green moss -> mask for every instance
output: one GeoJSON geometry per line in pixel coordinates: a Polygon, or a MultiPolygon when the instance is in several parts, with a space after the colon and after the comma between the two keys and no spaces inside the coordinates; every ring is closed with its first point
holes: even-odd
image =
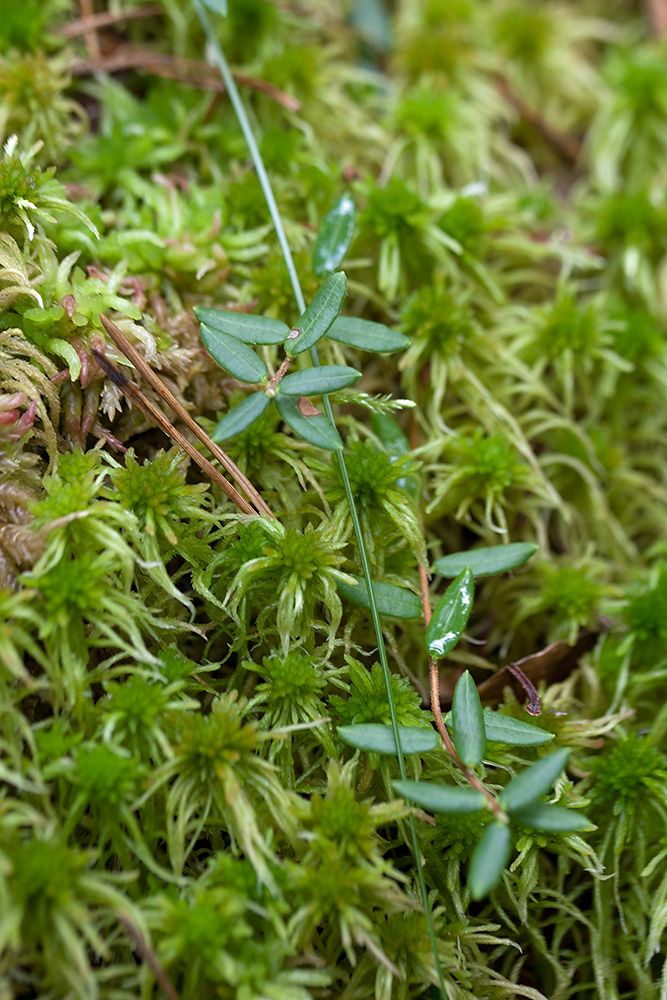
{"type": "MultiPolygon", "coordinates": [[[[86,36],[56,34],[79,14],[67,0],[9,4],[0,24],[0,600],[0,995],[112,1000],[152,995],[157,960],[181,998],[415,1000],[439,989],[416,861],[422,856],[438,951],[450,1000],[534,995],[653,1000],[664,977],[657,953],[664,936],[665,706],[665,406],[665,43],[648,40],[638,7],[594,1],[557,9],[521,0],[402,0],[381,5],[389,25],[359,26],[363,4],[299,5],[238,0],[214,27],[240,78],[308,303],[320,284],[310,254],[324,216],[344,193],[356,203],[357,227],[342,266],[349,282],[342,313],[403,330],[411,344],[403,354],[363,352],[325,336],[317,346],[322,364],[350,364],[362,371],[361,393],[331,396],[371,575],[437,604],[445,587],[428,566],[441,555],[509,542],[538,542],[539,557],[507,575],[479,578],[468,630],[438,670],[443,711],[464,668],[479,682],[524,655],[544,708],[532,721],[573,754],[548,795],[561,806],[585,807],[597,827],[568,835],[515,824],[516,853],[492,896],[470,906],[466,865],[492,813],[432,815],[395,797],[398,760],[345,744],[337,727],[391,722],[430,732],[429,665],[420,619],[380,618],[392,671],[384,677],[370,615],[338,591],[361,572],[361,555],[338,459],[301,439],[268,413],[225,446],[274,511],[274,518],[244,516],[120,391],[96,360],[104,352],[158,407],[166,406],[107,338],[98,315],[110,315],[198,424],[209,429],[244,393],[203,351],[192,307],[203,305],[297,322],[293,291],[241,131],[204,58],[203,36],[188,0],[98,29],[103,59],[142,53],[142,65],[93,82],[78,71],[96,58],[86,36]],[[589,654],[567,651],[583,629],[607,633],[589,654]],[[389,445],[367,410],[399,412],[389,445]]],[[[543,752],[490,744],[477,775],[494,794],[543,752]]],[[[406,778],[449,784],[465,780],[442,748],[406,758],[406,778]]],[[[501,713],[526,723],[532,718],[513,696],[501,713]]],[[[274,372],[282,355],[277,345],[255,348],[274,372]]]]}

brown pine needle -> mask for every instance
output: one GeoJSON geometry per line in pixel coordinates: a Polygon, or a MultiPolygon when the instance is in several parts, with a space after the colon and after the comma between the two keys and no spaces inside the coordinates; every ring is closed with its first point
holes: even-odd
{"type": "Polygon", "coordinates": [[[100,315],[100,319],[105,329],[117,347],[151,386],[176,414],[179,418],[210,452],[253,503],[259,513],[269,517],[274,516],[270,508],[253,485],[228,455],[220,448],[188,413],[155,373],[118,327],[104,315],[100,315]]]}
{"type": "Polygon", "coordinates": [[[192,443],[179,432],[156,406],[111,362],[99,351],[93,348],[91,352],[107,376],[123,393],[129,400],[156,423],[162,431],[174,440],[191,458],[223,491],[244,513],[253,514],[258,513],[252,507],[206,458],[199,453],[192,443]]]}

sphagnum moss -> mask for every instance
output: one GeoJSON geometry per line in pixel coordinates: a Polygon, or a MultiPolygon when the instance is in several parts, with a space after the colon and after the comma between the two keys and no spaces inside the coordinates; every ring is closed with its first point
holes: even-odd
{"type": "MultiPolygon", "coordinates": [[[[311,246],[326,214],[344,192],[357,205],[357,231],[344,263],[349,289],[342,313],[402,328],[412,342],[399,361],[324,337],[320,358],[364,370],[358,393],[312,400],[318,410],[336,406],[349,450],[349,486],[324,452],[271,415],[229,442],[229,450],[278,515],[275,522],[239,516],[124,399],[90,356],[103,348],[119,364],[98,317],[110,313],[193,417],[209,429],[251,391],[220,371],[200,348],[193,305],[298,322],[289,275],[269,227],[263,193],[231,111],[202,55],[203,33],[186,0],[123,21],[120,10],[97,37],[103,64],[120,40],[130,64],[124,76],[82,85],[72,74],[97,59],[70,0],[31,1],[7,9],[0,31],[0,214],[0,779],[0,994],[123,1000],[140,995],[255,1000],[415,1000],[438,988],[437,951],[447,1000],[512,996],[654,999],[665,981],[664,757],[667,714],[662,706],[665,504],[665,208],[661,183],[665,128],[663,41],[650,41],[638,14],[595,2],[554,12],[515,0],[403,0],[370,32],[338,5],[297,12],[247,0],[230,0],[230,18],[216,18],[215,33],[247,78],[255,132],[270,173],[307,302],[323,280],[311,270],[311,246]],[[500,821],[504,789],[554,752],[491,742],[468,777],[437,747],[398,761],[364,746],[353,752],[336,733],[396,722],[429,740],[428,664],[420,621],[382,616],[381,629],[347,596],[364,569],[347,492],[358,507],[361,544],[381,585],[419,590],[418,559],[501,542],[539,541],[539,557],[504,581],[479,579],[469,621],[438,576],[429,586],[436,622],[453,613],[462,636],[440,681],[444,704],[463,665],[482,681],[491,669],[584,627],[607,632],[580,672],[554,682],[547,664],[540,729],[574,752],[568,768],[533,806],[570,831],[531,828],[529,812],[510,816],[511,863],[490,898],[471,905],[468,875],[476,842],[500,821]],[[409,814],[391,785],[398,778],[469,793],[470,776],[496,801],[496,812],[409,814]],[[398,395],[418,404],[399,416],[401,442],[368,432],[361,402],[398,395]],[[384,677],[376,649],[383,632],[405,677],[384,677]],[[150,49],[171,80],[130,68],[150,49]],[[422,854],[432,927],[427,922],[415,867],[422,854]],[[571,828],[584,808],[597,829],[571,828]]],[[[531,722],[513,695],[499,711],[508,720],[531,722]]],[[[274,372],[281,348],[256,348],[274,372]]]]}

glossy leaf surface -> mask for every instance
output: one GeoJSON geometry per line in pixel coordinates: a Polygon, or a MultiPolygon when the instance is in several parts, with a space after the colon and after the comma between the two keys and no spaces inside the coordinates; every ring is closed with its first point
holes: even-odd
{"type": "Polygon", "coordinates": [[[220,331],[245,343],[257,345],[269,345],[283,343],[289,332],[289,327],[281,321],[268,317],[251,314],[237,313],[220,309],[201,307],[195,307],[194,312],[199,321],[213,331],[220,331]]]}
{"type": "MultiPolygon", "coordinates": [[[[412,619],[420,617],[422,610],[421,600],[417,595],[407,589],[383,582],[373,581],[373,590],[377,607],[380,614],[402,619],[412,619]]],[[[370,608],[370,599],[369,592],[364,579],[360,577],[355,577],[359,584],[355,586],[343,581],[337,581],[337,588],[344,597],[353,603],[365,608],[370,608]]]]}
{"type": "Polygon", "coordinates": [[[484,794],[471,788],[465,788],[425,781],[405,780],[393,781],[394,790],[403,797],[433,812],[465,814],[475,812],[485,808],[486,802],[484,794]]]}
{"type": "Polygon", "coordinates": [[[382,324],[352,317],[338,317],[328,331],[328,337],[333,340],[359,349],[381,353],[402,350],[409,346],[410,340],[404,335],[382,324]]]}
{"type": "Polygon", "coordinates": [[[328,450],[335,450],[343,448],[343,444],[338,432],[325,415],[305,416],[299,410],[297,401],[294,397],[277,395],[274,400],[282,418],[285,422],[296,434],[318,447],[328,450]]]}
{"type": "Polygon", "coordinates": [[[326,365],[324,366],[314,367],[286,375],[279,383],[277,389],[277,394],[293,396],[305,396],[326,394],[348,387],[358,380],[361,373],[350,366],[326,365]]]}
{"type": "Polygon", "coordinates": [[[294,328],[300,331],[298,336],[294,339],[288,339],[285,343],[285,350],[288,355],[296,355],[315,346],[318,342],[327,332],[339,313],[347,290],[347,279],[344,273],[338,272],[327,277],[316,293],[311,302],[294,328]]]}
{"type": "Polygon", "coordinates": [[[510,814],[517,812],[536,802],[549,791],[566,766],[569,756],[569,749],[561,748],[546,756],[520,773],[506,785],[499,797],[499,803],[504,810],[510,814]]]}
{"type": "Polygon", "coordinates": [[[512,543],[510,544],[474,549],[467,552],[453,553],[436,560],[433,565],[433,572],[445,577],[455,577],[468,566],[476,578],[503,572],[520,567],[537,551],[537,546],[531,543],[512,543]]]}
{"type": "Polygon", "coordinates": [[[560,806],[538,802],[512,814],[512,819],[524,825],[541,831],[559,833],[571,833],[593,829],[594,825],[579,811],[560,806]]]}
{"type": "MultiPolygon", "coordinates": [[[[388,725],[376,724],[361,724],[338,727],[338,734],[345,742],[358,749],[375,752],[379,754],[388,754],[395,755],[397,751],[392,728],[388,725]]],[[[440,737],[434,729],[398,726],[402,752],[406,754],[416,754],[423,753],[436,749],[440,744],[440,737]]]]}
{"type": "Polygon", "coordinates": [[[444,657],[454,648],[465,628],[471,611],[474,597],[474,582],[473,575],[469,568],[465,568],[449,586],[437,605],[425,634],[426,649],[432,658],[444,657]]]}
{"type": "Polygon", "coordinates": [[[486,748],[486,739],[483,710],[474,680],[469,672],[465,671],[458,680],[454,691],[452,707],[452,733],[454,745],[461,760],[468,768],[481,764],[486,748]]]}
{"type": "Polygon", "coordinates": [[[201,338],[205,348],[218,364],[240,381],[248,383],[256,383],[267,376],[267,368],[263,361],[257,356],[252,348],[234,337],[219,330],[212,330],[203,323],[201,329],[201,338]]]}
{"type": "Polygon", "coordinates": [[[484,897],[499,883],[510,856],[511,850],[511,833],[508,826],[494,821],[487,826],[471,858],[468,879],[469,888],[473,899],[478,900],[484,897]]]}
{"type": "Polygon", "coordinates": [[[313,251],[313,269],[315,274],[319,276],[336,270],[343,260],[348,250],[353,236],[356,217],[355,205],[350,195],[345,193],[338,200],[325,217],[319,230],[313,251]]]}
{"type": "Polygon", "coordinates": [[[269,397],[264,392],[255,392],[244,400],[230,411],[219,421],[211,435],[212,441],[221,441],[226,440],[242,432],[264,413],[270,403],[269,397]]]}

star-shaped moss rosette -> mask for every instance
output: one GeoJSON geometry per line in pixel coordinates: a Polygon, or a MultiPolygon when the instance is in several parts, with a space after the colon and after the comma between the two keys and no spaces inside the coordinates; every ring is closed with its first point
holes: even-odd
{"type": "Polygon", "coordinates": [[[327,395],[351,386],[362,375],[356,368],[340,365],[318,365],[288,374],[287,370],[295,356],[313,348],[324,336],[357,349],[382,353],[405,348],[409,342],[405,336],[379,323],[339,315],[347,287],[347,280],[343,271],[328,275],[293,329],[273,318],[201,307],[194,308],[201,325],[202,342],[215,361],[239,381],[260,387],[221,419],[211,435],[214,441],[226,440],[244,431],[274,402],[282,419],[293,431],[312,444],[328,450],[336,450],[343,446],[338,432],[327,416],[319,412],[307,397],[327,395]],[[255,346],[283,344],[286,356],[275,374],[270,376],[266,364],[255,351],[255,346]]]}

